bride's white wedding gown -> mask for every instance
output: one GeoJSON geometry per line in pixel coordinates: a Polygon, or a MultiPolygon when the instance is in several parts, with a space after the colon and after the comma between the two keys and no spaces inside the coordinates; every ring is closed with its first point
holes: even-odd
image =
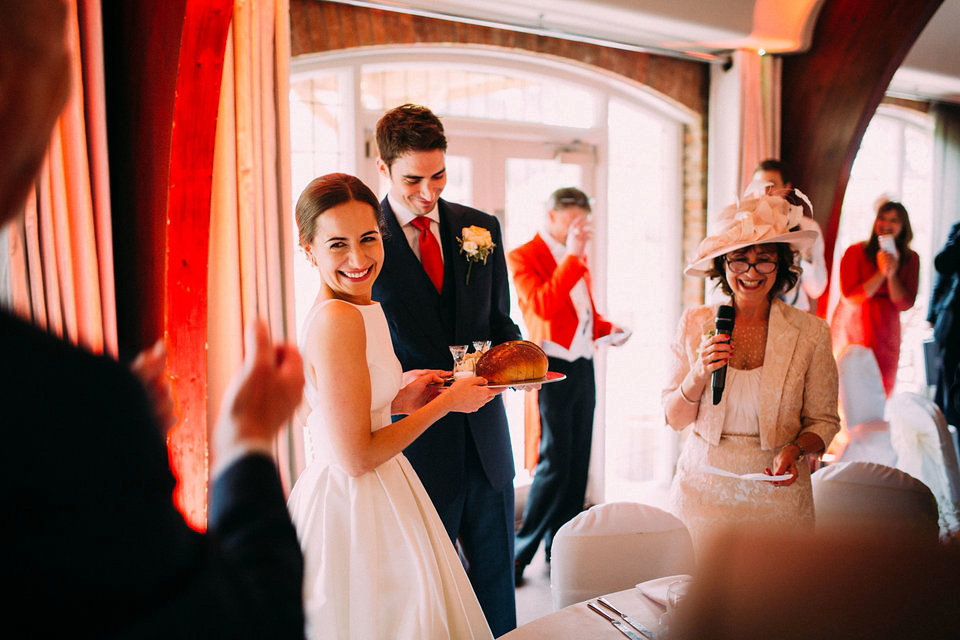
{"type": "MultiPolygon", "coordinates": [[[[335,460],[318,403],[318,381],[308,367],[305,394],[311,410],[306,424],[309,463],[292,490],[288,504],[305,556],[304,596],[308,637],[315,639],[404,639],[493,638],[464,570],[426,491],[406,458],[400,453],[374,470],[358,477],[350,477],[335,460]]],[[[366,332],[366,356],[371,378],[371,423],[374,431],[391,423],[390,405],[401,385],[402,370],[393,350],[388,327],[380,304],[354,305],[362,314],[366,332]]],[[[321,303],[308,313],[303,334],[307,336],[321,303]]]]}

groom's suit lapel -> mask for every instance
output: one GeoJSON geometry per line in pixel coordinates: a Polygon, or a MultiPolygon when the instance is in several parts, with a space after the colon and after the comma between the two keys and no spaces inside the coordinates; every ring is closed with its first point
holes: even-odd
{"type": "MultiPolygon", "coordinates": [[[[446,319],[448,326],[455,327],[454,336],[473,336],[474,332],[471,320],[471,302],[466,296],[466,287],[467,261],[461,253],[458,238],[462,232],[463,227],[468,226],[465,217],[458,208],[441,199],[439,202],[441,238],[444,255],[444,314],[454,314],[446,319]]],[[[465,340],[474,338],[461,338],[465,340]]]]}
{"type": "MultiPolygon", "coordinates": [[[[383,203],[384,217],[388,232],[384,242],[386,249],[385,268],[379,277],[388,279],[390,284],[389,288],[393,293],[392,297],[404,306],[411,317],[416,318],[416,325],[424,336],[445,336],[446,332],[441,321],[439,310],[440,297],[423,268],[421,263],[409,245],[403,230],[389,204],[385,199],[383,203]]],[[[443,248],[445,263],[448,253],[443,248]]]]}
{"type": "Polygon", "coordinates": [[[390,259],[395,260],[396,264],[387,266],[392,274],[401,273],[407,278],[409,288],[423,294],[437,293],[420,261],[408,243],[404,231],[387,201],[384,199],[384,215],[388,229],[388,237],[384,243],[390,247],[390,259]]]}

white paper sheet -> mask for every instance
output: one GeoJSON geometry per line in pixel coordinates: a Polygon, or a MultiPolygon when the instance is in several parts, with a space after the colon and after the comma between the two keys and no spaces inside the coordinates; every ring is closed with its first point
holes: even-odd
{"type": "Polygon", "coordinates": [[[765,481],[770,482],[788,480],[793,476],[791,474],[773,475],[768,475],[764,473],[750,473],[738,475],[728,471],[707,465],[701,465],[698,470],[705,473],[751,481],[765,481]]]}

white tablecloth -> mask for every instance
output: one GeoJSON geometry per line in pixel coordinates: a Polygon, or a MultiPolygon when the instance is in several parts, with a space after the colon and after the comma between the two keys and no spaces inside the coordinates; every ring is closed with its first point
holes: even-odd
{"type": "MultiPolygon", "coordinates": [[[[586,602],[577,603],[532,621],[501,637],[504,640],[572,640],[576,639],[605,640],[626,640],[624,636],[608,621],[587,607],[587,602],[597,602],[593,599],[586,602]]],[[[643,595],[639,589],[632,588],[606,595],[606,599],[625,614],[633,617],[656,633],[664,608],[643,595]]]]}

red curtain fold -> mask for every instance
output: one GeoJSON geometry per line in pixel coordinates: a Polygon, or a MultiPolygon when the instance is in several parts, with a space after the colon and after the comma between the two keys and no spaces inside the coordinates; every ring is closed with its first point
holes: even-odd
{"type": "MultiPolygon", "coordinates": [[[[275,340],[295,341],[292,278],[293,245],[288,112],[289,36],[289,10],[287,0],[265,0],[254,4],[238,0],[234,5],[233,23],[227,44],[217,127],[212,196],[208,285],[208,421],[213,424],[223,390],[242,359],[242,329],[256,316],[265,319],[275,340]]],[[[278,438],[277,457],[285,487],[289,489],[303,465],[301,433],[287,429],[278,438]]]]}
{"type": "Polygon", "coordinates": [[[15,312],[55,334],[98,353],[117,354],[115,302],[113,284],[112,248],[106,148],[100,4],[98,0],[87,0],[78,7],[76,1],[69,2],[70,20],[68,35],[74,52],[72,93],[53,133],[47,157],[37,181],[35,192],[28,202],[22,220],[11,227],[9,242],[12,304],[15,312]]]}

